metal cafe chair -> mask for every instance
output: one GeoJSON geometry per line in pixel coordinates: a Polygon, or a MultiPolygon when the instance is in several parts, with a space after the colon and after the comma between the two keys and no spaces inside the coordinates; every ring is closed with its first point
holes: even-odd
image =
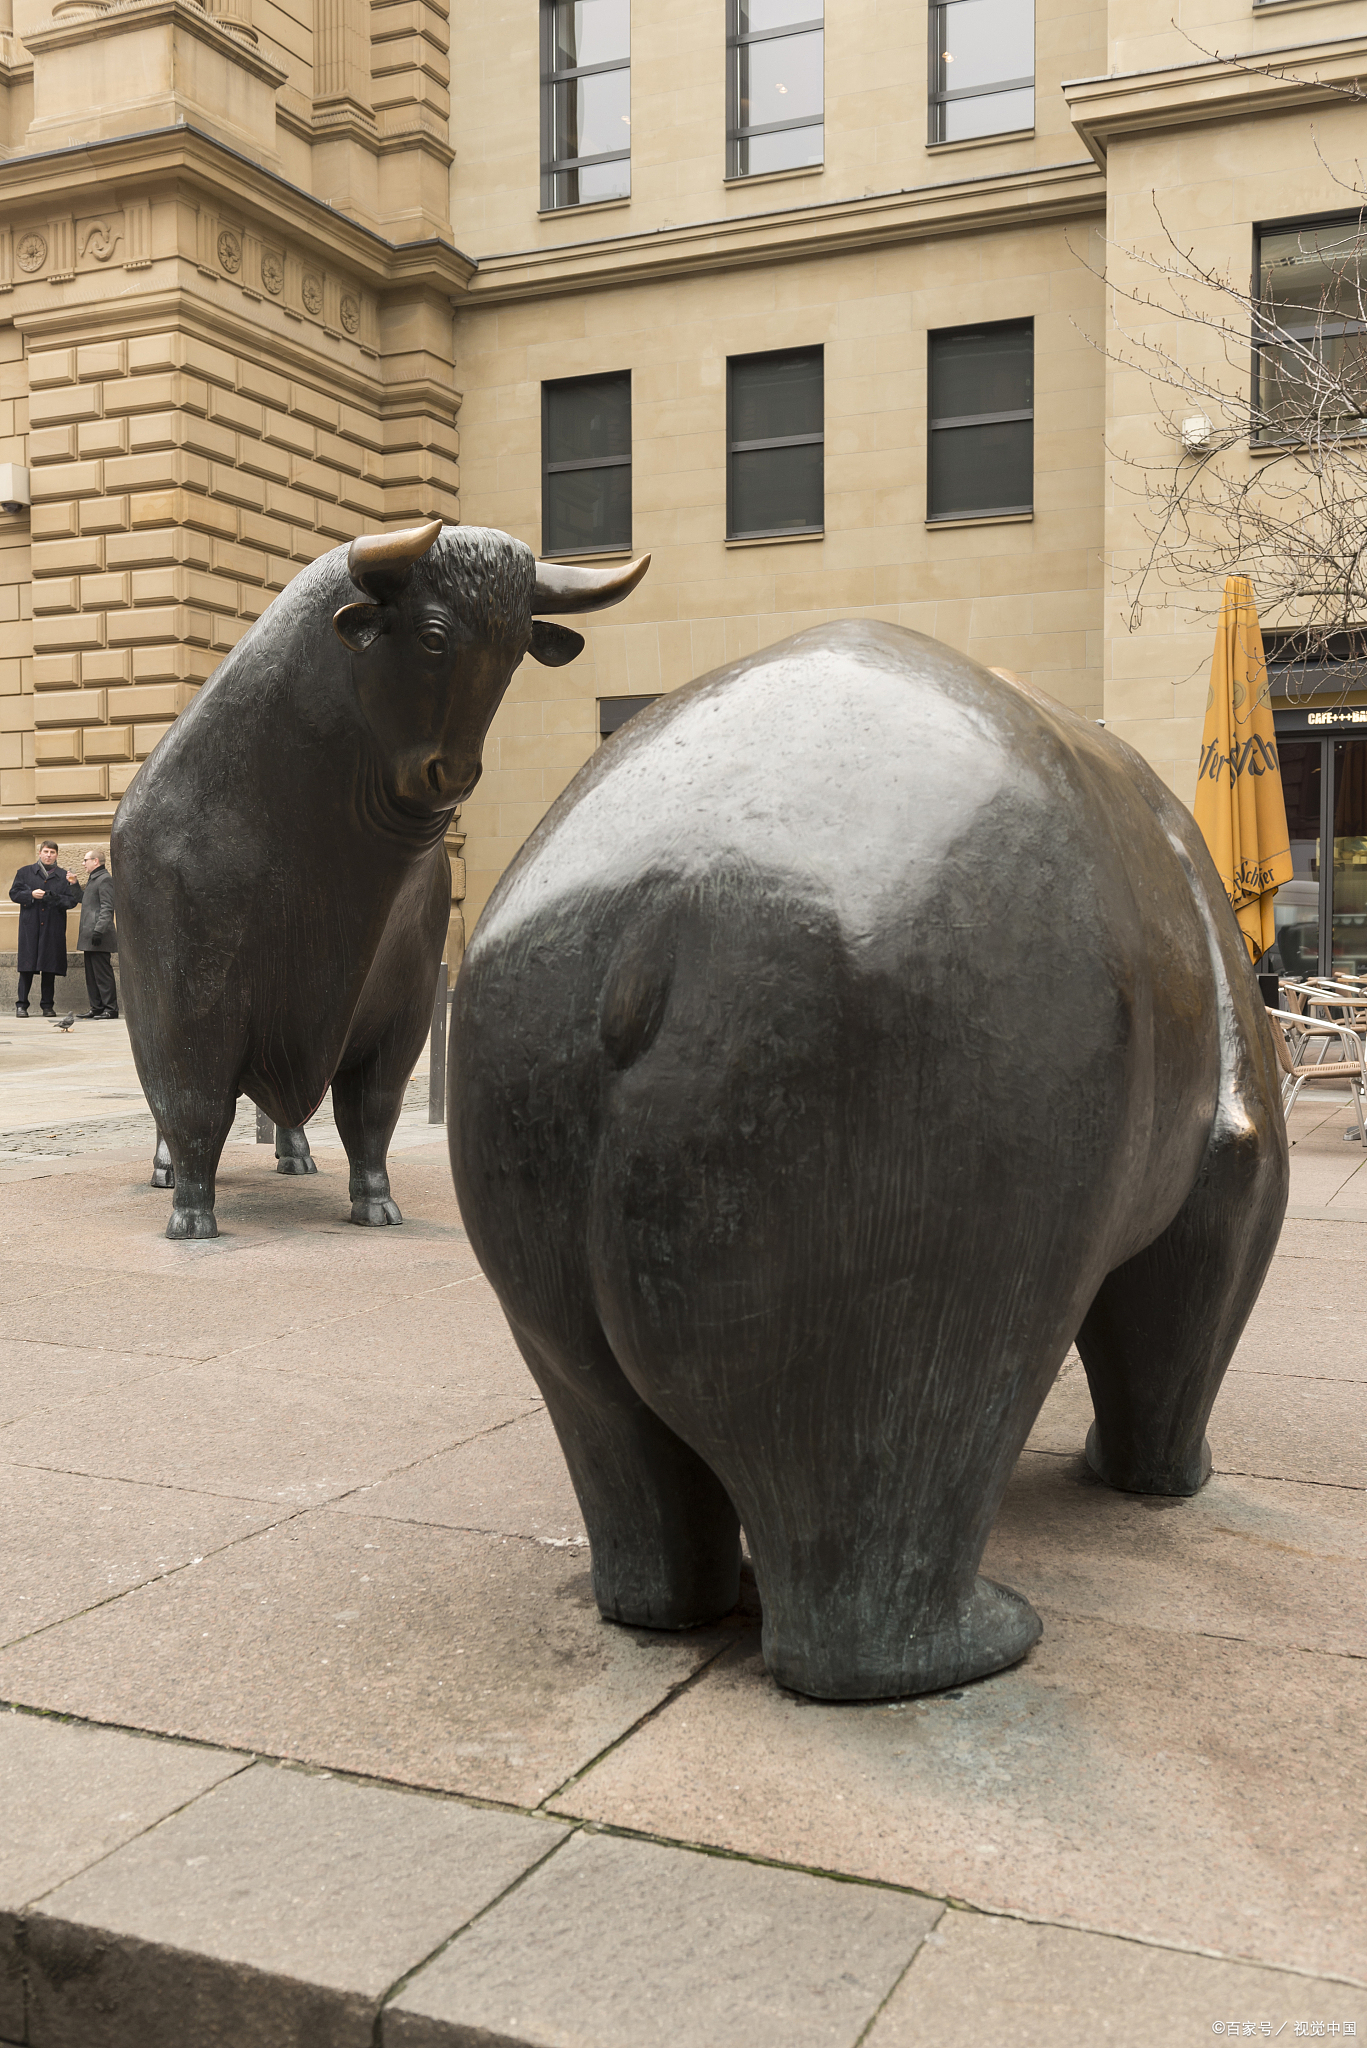
{"type": "Polygon", "coordinates": [[[1316,978],[1313,982],[1303,984],[1297,992],[1300,1001],[1286,1006],[1324,1023],[1344,1023],[1361,1034],[1367,1027],[1367,990],[1339,982],[1330,982],[1316,978]]]}
{"type": "Polygon", "coordinates": [[[1342,1022],[1330,1022],[1288,1010],[1268,1009],[1278,1060],[1282,1073],[1282,1108],[1287,1119],[1306,1081],[1346,1080],[1352,1093],[1358,1121],[1358,1135],[1367,1146],[1367,1121],[1364,1117],[1364,1089],[1367,1085],[1367,1056],[1362,1035],[1342,1022]],[[1338,1057],[1330,1057],[1336,1039],[1338,1057]]]}

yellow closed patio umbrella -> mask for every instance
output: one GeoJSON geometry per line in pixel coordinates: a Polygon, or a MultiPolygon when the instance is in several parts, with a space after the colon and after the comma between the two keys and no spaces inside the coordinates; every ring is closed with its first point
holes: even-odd
{"type": "Polygon", "coordinates": [[[1262,639],[1250,582],[1244,577],[1226,579],[1213,659],[1194,806],[1195,818],[1213,858],[1253,961],[1273,945],[1275,934],[1273,905],[1278,885],[1293,878],[1289,836],[1262,639]]]}

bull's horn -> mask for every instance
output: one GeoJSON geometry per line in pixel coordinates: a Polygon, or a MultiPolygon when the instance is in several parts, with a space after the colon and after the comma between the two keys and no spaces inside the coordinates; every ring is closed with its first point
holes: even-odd
{"type": "Polygon", "coordinates": [[[607,607],[627,597],[641,581],[650,564],[651,556],[647,554],[619,569],[601,570],[537,561],[532,610],[535,615],[572,613],[607,607]]]}
{"type": "Polygon", "coordinates": [[[350,578],[374,600],[381,601],[394,595],[408,580],[414,565],[432,546],[441,532],[443,521],[436,519],[421,526],[390,533],[359,536],[349,546],[347,561],[350,578]]]}

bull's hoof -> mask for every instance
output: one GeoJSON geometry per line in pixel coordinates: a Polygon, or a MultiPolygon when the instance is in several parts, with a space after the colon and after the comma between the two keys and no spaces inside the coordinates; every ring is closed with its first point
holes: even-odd
{"type": "Polygon", "coordinates": [[[402,1224],[402,1213],[393,1198],[363,1197],[353,1201],[351,1209],[351,1222],[363,1226],[377,1226],[402,1224]]]}
{"type": "Polygon", "coordinates": [[[175,1174],[173,1166],[162,1166],[158,1165],[154,1167],[150,1182],[151,1187],[159,1189],[173,1189],[175,1185],[175,1174]]]}
{"type": "Polygon", "coordinates": [[[279,1174],[316,1174],[317,1169],[311,1155],[307,1134],[301,1126],[278,1125],[275,1134],[276,1169],[279,1174]]]}
{"type": "Polygon", "coordinates": [[[778,1684],[813,1698],[842,1700],[906,1697],[948,1689],[1005,1669],[1019,1661],[1043,1634],[1042,1620],[1024,1597],[986,1578],[977,1577],[972,1595],[951,1618],[936,1626],[911,1627],[899,1643],[881,1628],[874,1643],[831,1641],[815,1626],[807,1639],[785,1644],[772,1639],[767,1617],[763,1643],[765,1663],[778,1684]]]}
{"type": "Polygon", "coordinates": [[[1201,1490],[1211,1475],[1213,1464],[1209,1441],[1203,1438],[1198,1449],[1184,1461],[1176,1464],[1133,1454],[1123,1458],[1107,1456],[1100,1443],[1096,1423],[1092,1423],[1086,1439],[1085,1455],[1088,1465],[1101,1481],[1116,1490],[1159,1497],[1191,1497],[1201,1490]]]}
{"type": "Polygon", "coordinates": [[[215,1239],[219,1234],[213,1210],[181,1210],[173,1207],[165,1233],[168,1239],[215,1239]]]}

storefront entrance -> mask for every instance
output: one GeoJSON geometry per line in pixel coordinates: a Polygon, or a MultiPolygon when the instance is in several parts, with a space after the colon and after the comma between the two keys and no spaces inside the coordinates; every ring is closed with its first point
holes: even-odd
{"type": "Polygon", "coordinates": [[[1336,971],[1367,974],[1367,708],[1278,711],[1274,719],[1293,863],[1293,881],[1280,887],[1275,902],[1277,941],[1284,971],[1294,975],[1336,971]]]}

